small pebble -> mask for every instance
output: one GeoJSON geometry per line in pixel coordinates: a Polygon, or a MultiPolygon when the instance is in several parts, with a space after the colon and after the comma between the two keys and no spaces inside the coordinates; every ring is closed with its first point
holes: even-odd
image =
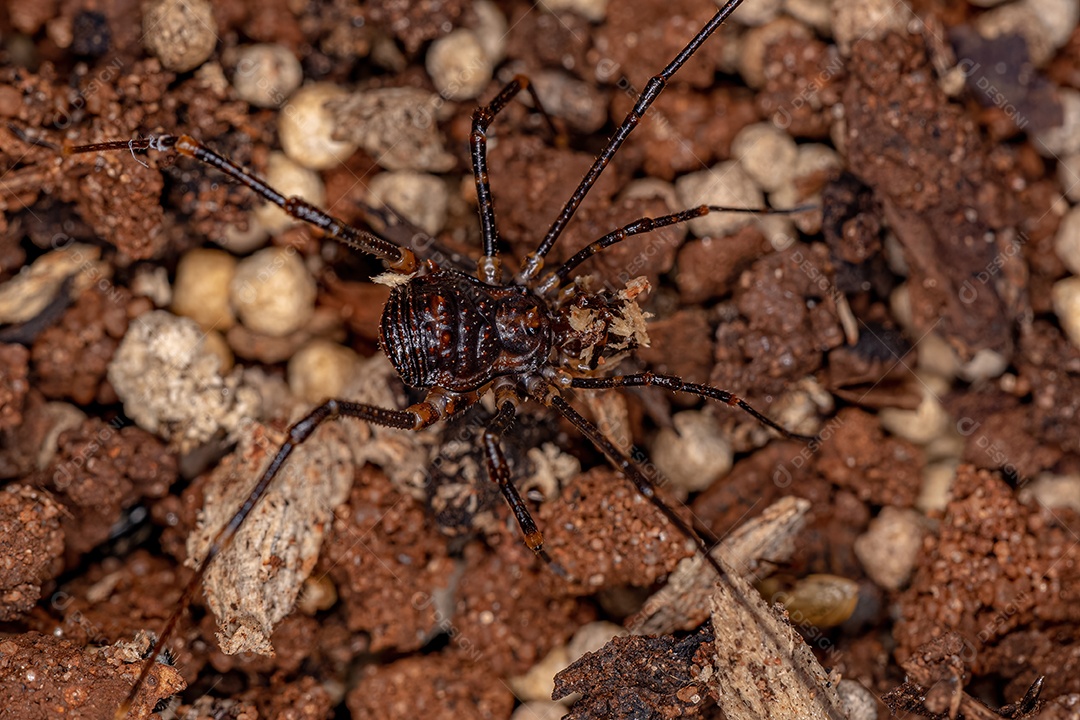
{"type": "MultiPolygon", "coordinates": [[[[268,183],[286,197],[298,196],[320,208],[326,205],[326,195],[325,186],[320,175],[316,172],[295,162],[282,152],[272,152],[268,159],[266,177],[268,183]]],[[[291,217],[276,205],[265,202],[252,211],[252,220],[269,235],[275,235],[300,222],[291,217]]]]}
{"type": "Polygon", "coordinates": [[[204,348],[209,353],[218,357],[219,363],[218,371],[222,374],[226,374],[230,372],[235,365],[235,359],[232,350],[223,334],[215,329],[207,331],[203,339],[204,348]]]}
{"type": "Polygon", "coordinates": [[[624,636],[628,634],[627,630],[620,625],[606,621],[594,621],[581,626],[574,634],[567,646],[569,657],[569,662],[575,662],[586,654],[598,651],[614,638],[624,636]]]}
{"type": "Polygon", "coordinates": [[[304,326],[313,314],[316,295],[316,284],[298,254],[290,248],[269,247],[239,262],[229,290],[232,304],[242,324],[254,332],[272,337],[284,336],[304,326]]]}
{"type": "Polygon", "coordinates": [[[494,66],[499,64],[505,57],[507,45],[508,29],[508,23],[506,17],[500,8],[490,0],[476,0],[473,4],[473,11],[476,17],[475,34],[489,61],[494,66]]]}
{"type": "Polygon", "coordinates": [[[662,427],[652,443],[650,455],[661,476],[684,493],[702,491],[730,472],[733,462],[733,451],[730,444],[720,431],[716,420],[706,412],[694,411],[685,411],[672,416],[674,428],[662,427]]]}
{"type": "Polygon", "coordinates": [[[460,101],[476,98],[492,80],[494,67],[489,56],[472,30],[462,28],[454,31],[434,41],[428,51],[426,58],[426,69],[440,95],[451,100],[460,101]]]}
{"type": "Polygon", "coordinates": [[[368,200],[375,206],[388,206],[412,223],[433,237],[444,227],[447,218],[449,195],[446,185],[440,178],[429,174],[406,170],[384,172],[375,176],[368,184],[368,200]]]}
{"type": "Polygon", "coordinates": [[[564,71],[552,70],[539,72],[532,76],[533,85],[546,111],[552,116],[564,119],[572,130],[585,134],[596,132],[607,122],[607,101],[605,96],[592,85],[579,81],[564,71]]]}
{"type": "Polygon", "coordinates": [[[873,693],[858,682],[848,678],[840,679],[836,689],[847,715],[847,720],[878,720],[878,702],[873,693]]]}
{"type": "Polygon", "coordinates": [[[833,0],[833,32],[838,48],[843,55],[849,56],[853,45],[860,40],[875,41],[882,39],[890,32],[905,33],[908,20],[914,16],[904,3],[895,3],[891,0],[833,0]]]}
{"type": "Polygon", "coordinates": [[[157,308],[167,307],[172,301],[172,288],[169,282],[168,273],[165,267],[161,266],[154,267],[143,265],[136,268],[135,273],[130,285],[133,295],[149,298],[157,308]]]}
{"type": "Polygon", "coordinates": [[[321,339],[317,339],[310,342],[296,353],[289,361],[287,370],[288,382],[293,395],[309,403],[320,403],[328,399],[341,397],[359,369],[359,357],[353,350],[336,343],[321,339]]]}
{"type": "MultiPolygon", "coordinates": [[[[764,206],[763,195],[754,182],[737,161],[725,161],[708,170],[684,175],[676,180],[675,187],[681,207],[693,207],[699,205],[712,205],[732,207],[760,208],[764,206]]],[[[707,216],[692,220],[688,223],[692,233],[699,237],[723,237],[752,222],[754,216],[750,213],[711,213],[707,216]]]]}
{"type": "Polygon", "coordinates": [[[916,509],[925,514],[937,512],[944,512],[951,497],[951,487],[955,479],[958,460],[954,459],[949,459],[928,463],[924,468],[922,474],[922,485],[915,503],[916,509]]]}
{"type": "Polygon", "coordinates": [[[1073,153],[1059,160],[1058,167],[1058,178],[1067,199],[1073,203],[1080,203],[1080,153],[1073,153]]]}
{"type": "Polygon", "coordinates": [[[950,380],[957,375],[959,368],[959,360],[955,352],[945,339],[938,333],[931,331],[925,335],[915,347],[917,355],[917,366],[920,372],[934,375],[950,380]]]}
{"type": "Polygon", "coordinates": [[[1057,508],[1070,509],[1076,512],[1080,512],[1080,475],[1056,475],[1048,473],[1041,473],[1029,484],[1020,490],[1019,495],[1020,501],[1029,504],[1034,501],[1045,507],[1053,509],[1057,508]]]}
{"type": "Polygon", "coordinates": [[[1054,242],[1055,251],[1058,257],[1073,274],[1080,275],[1080,205],[1070,209],[1060,222],[1054,242]]]}
{"type": "Polygon", "coordinates": [[[561,720],[567,713],[566,704],[543,700],[534,700],[526,702],[516,708],[511,715],[511,720],[561,720]]]}
{"type": "Polygon", "coordinates": [[[1069,88],[1058,88],[1058,96],[1061,102],[1063,113],[1063,120],[1060,126],[1034,133],[1033,144],[1037,152],[1045,157],[1055,157],[1080,153],[1080,91],[1069,88]]]}
{"type": "Polygon", "coordinates": [[[601,22],[606,18],[607,12],[608,0],[546,0],[541,6],[551,12],[572,11],[591,21],[597,23],[601,22]]]}
{"type": "Polygon", "coordinates": [[[948,392],[948,384],[940,378],[929,375],[921,376],[922,382],[917,385],[923,396],[918,408],[912,410],[885,407],[880,410],[879,417],[882,427],[892,434],[919,445],[924,445],[947,431],[951,423],[948,414],[937,397],[948,392]]]}
{"type": "Polygon", "coordinates": [[[307,168],[318,170],[334,167],[349,158],[357,150],[354,142],[334,139],[337,123],[335,114],[325,107],[326,102],[348,98],[348,94],[344,89],[329,83],[314,83],[303,87],[296,91],[281,109],[278,118],[278,127],[281,146],[290,159],[307,168]]]}
{"type": "Polygon", "coordinates": [[[1047,39],[1054,50],[1064,47],[1069,41],[1080,20],[1080,4],[1075,0],[1020,0],[1017,4],[1032,16],[1040,21],[1047,39]]]}
{"type": "Polygon", "coordinates": [[[1002,5],[979,15],[973,23],[978,34],[988,40],[1008,35],[1018,35],[1024,38],[1032,62],[1038,67],[1044,64],[1053,56],[1054,48],[1051,36],[1043,22],[1032,14],[1032,10],[1021,1],[1002,5]]]}
{"type": "Polygon", "coordinates": [[[773,20],[781,11],[785,0],[759,0],[755,2],[745,3],[732,16],[732,20],[744,26],[761,26],[773,20]]]}
{"type": "Polygon", "coordinates": [[[756,182],[758,186],[768,192],[775,191],[789,182],[797,162],[798,148],[793,138],[772,123],[762,122],[743,127],[732,141],[731,155],[742,163],[742,169],[756,182]]]}
{"type": "Polygon", "coordinates": [[[1005,372],[1010,363],[1009,358],[997,351],[987,348],[978,349],[972,359],[960,366],[957,373],[960,378],[969,383],[974,383],[999,377],[1005,372]]]}
{"type": "Polygon", "coordinates": [[[803,627],[808,625],[822,629],[834,627],[841,624],[851,616],[858,602],[859,592],[859,584],[848,578],[827,574],[812,574],[798,580],[790,592],[785,594],[779,598],[788,611],[792,624],[803,627]]]}
{"type": "Polygon", "coordinates": [[[49,252],[33,261],[31,265],[22,267],[16,276],[0,284],[0,324],[25,322],[35,317],[57,297],[65,281],[73,277],[73,286],[68,291],[71,297],[77,297],[82,290],[104,274],[100,261],[101,249],[95,246],[78,243],[69,243],[64,246],[49,252]]]}
{"type": "Polygon", "coordinates": [[[855,540],[854,551],[868,575],[878,586],[890,591],[896,591],[903,587],[911,577],[921,548],[924,529],[922,517],[917,511],[886,506],[870,523],[867,531],[855,540]]]}
{"type": "Polygon", "coordinates": [[[369,90],[352,94],[346,100],[332,102],[328,108],[339,120],[341,136],[355,143],[387,170],[413,170],[435,172],[445,172],[454,167],[456,160],[446,149],[438,128],[441,110],[446,103],[440,96],[417,88],[402,87],[369,90]]]}
{"type": "Polygon", "coordinates": [[[1066,334],[1075,347],[1080,348],[1080,276],[1071,276],[1055,283],[1052,288],[1052,295],[1053,307],[1066,334]]]}
{"type": "Polygon", "coordinates": [[[234,439],[240,427],[259,414],[259,396],[253,389],[242,385],[239,370],[222,375],[219,356],[207,349],[204,333],[193,320],[176,316],[164,311],[154,311],[139,316],[133,320],[108,366],[107,377],[124,406],[124,411],[138,426],[167,440],[182,453],[186,453],[221,435],[234,439]]]}
{"type": "Polygon", "coordinates": [[[180,73],[192,70],[207,60],[213,52],[217,42],[217,27],[211,3],[206,0],[152,0],[143,7],[143,41],[148,51],[159,59],[166,69],[180,73]]]}
{"type": "Polygon", "coordinates": [[[236,319],[229,302],[229,285],[236,271],[237,261],[232,255],[221,250],[196,248],[185,254],[178,263],[173,289],[172,312],[177,315],[193,318],[204,330],[217,329],[225,332],[234,325],[236,319]]]}
{"type": "Polygon", "coordinates": [[[270,236],[267,231],[250,213],[245,223],[237,224],[230,224],[224,227],[220,235],[211,239],[220,246],[237,255],[246,255],[265,245],[270,236]]]}
{"type": "Polygon", "coordinates": [[[539,701],[550,700],[554,687],[554,676],[565,669],[570,663],[567,647],[563,645],[553,649],[543,658],[522,675],[509,678],[508,682],[512,691],[519,700],[526,701],[539,701]]]}
{"type": "Polygon", "coordinates": [[[819,34],[826,37],[832,37],[832,10],[833,0],[784,0],[784,12],[799,21],[811,27],[819,34]]]}
{"type": "Polygon", "coordinates": [[[244,46],[238,49],[233,80],[233,85],[239,97],[254,106],[266,108],[280,107],[300,85],[303,79],[303,72],[299,61],[290,49],[277,44],[265,43],[244,46]]]}

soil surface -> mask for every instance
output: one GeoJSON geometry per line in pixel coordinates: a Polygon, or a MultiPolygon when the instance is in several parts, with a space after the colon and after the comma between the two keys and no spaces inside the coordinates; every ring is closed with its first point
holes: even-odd
{"type": "MultiPolygon", "coordinates": [[[[1080,279],[1080,30],[1070,8],[1047,29],[1014,2],[885,1],[746,2],[683,67],[615,156],[546,260],[547,271],[618,228],[701,204],[804,209],[796,214],[713,215],[630,237],[573,270],[583,287],[617,293],[642,276],[650,344],[605,359],[596,375],[651,371],[727,389],[808,441],[782,437],[738,409],[653,387],[567,393],[711,545],[789,494],[811,503],[786,556],[754,558],[757,588],[804,638],[857,717],[1073,718],[1080,701],[1080,279]]],[[[716,11],[708,0],[535,3],[518,0],[260,0],[43,0],[0,7],[0,575],[0,718],[112,718],[209,546],[294,422],[330,394],[394,409],[424,399],[380,360],[381,263],[266,209],[249,188],[186,156],[136,147],[69,155],[72,146],[156,135],[188,135],[349,223],[415,249],[419,257],[475,274],[481,243],[469,146],[474,108],[524,73],[551,119],[524,92],[499,112],[487,133],[487,158],[506,280],[523,265],[646,84],[716,11]]],[[[734,718],[712,676],[714,627],[607,641],[696,547],[553,408],[529,401],[501,443],[513,477],[545,537],[546,563],[531,553],[487,468],[480,432],[494,413],[487,403],[419,434],[370,429],[354,419],[317,431],[192,597],[133,705],[131,716],[173,718],[734,718]]]]}

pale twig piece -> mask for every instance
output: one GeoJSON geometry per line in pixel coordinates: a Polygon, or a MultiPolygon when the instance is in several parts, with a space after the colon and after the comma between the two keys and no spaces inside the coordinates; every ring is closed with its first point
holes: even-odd
{"type": "Polygon", "coordinates": [[[837,679],[824,670],[803,638],[778,610],[769,606],[765,599],[729,565],[717,585],[712,601],[712,621],[715,636],[713,666],[706,669],[706,681],[717,697],[717,703],[727,720],[787,720],[791,718],[845,720],[848,716],[836,689],[837,679]]]}
{"type": "MultiPolygon", "coordinates": [[[[741,526],[723,540],[712,552],[713,556],[753,583],[772,562],[784,562],[794,553],[793,540],[802,529],[810,504],[808,500],[787,496],[775,502],[759,515],[741,526]]],[[[632,634],[659,635],[695,628],[707,619],[712,610],[711,602],[717,577],[714,570],[703,562],[703,556],[699,553],[680,562],[669,578],[667,585],[649,598],[641,609],[626,625],[632,634]]]]}

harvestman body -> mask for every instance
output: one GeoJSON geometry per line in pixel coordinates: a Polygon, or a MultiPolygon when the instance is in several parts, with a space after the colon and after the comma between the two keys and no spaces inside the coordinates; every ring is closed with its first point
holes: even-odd
{"type": "Polygon", "coordinates": [[[109,151],[173,151],[215,167],[294,218],[309,223],[347,246],[381,259],[389,270],[408,278],[394,287],[381,317],[380,343],[404,383],[426,392],[425,399],[400,411],[341,400],[327,400],[291,427],[285,440],[236,514],[216,535],[123,705],[116,711],[116,719],[125,718],[178,620],[214,558],[228,546],[296,446],[307,440],[321,423],[343,416],[413,432],[464,410],[492,391],[497,410],[483,433],[483,448],[489,477],[497,483],[519,523],[527,546],[546,561],[542,535],[512,481],[499,439],[513,421],[521,399],[534,399],[556,410],[587,437],[681,532],[692,538],[719,574],[724,572],[698,534],[656,495],[654,488],[640,468],[562,397],[568,389],[593,390],[652,385],[719,401],[740,408],[786,436],[809,440],[785,430],[730,392],[651,372],[602,378],[590,376],[603,352],[634,347],[620,328],[638,310],[633,293],[586,292],[572,282],[571,271],[596,253],[629,237],[719,211],[744,211],[748,209],[702,206],[659,217],[639,219],[596,240],[553,271],[541,276],[544,260],[603,170],[675,73],[743,1],[728,0],[668,66],[650,80],[634,106],[590,168],[535,251],[529,254],[513,283],[503,284],[493,201],[487,173],[486,132],[496,115],[523,89],[543,108],[528,79],[518,76],[489,103],[473,112],[471,154],[478,201],[483,249],[476,278],[426,262],[420,264],[412,251],[368,232],[350,226],[296,197],[285,197],[256,176],[188,136],[160,136],[64,148],[65,155],[109,151]],[[603,324],[599,333],[594,324],[588,336],[573,329],[568,315],[584,308],[603,324]]]}

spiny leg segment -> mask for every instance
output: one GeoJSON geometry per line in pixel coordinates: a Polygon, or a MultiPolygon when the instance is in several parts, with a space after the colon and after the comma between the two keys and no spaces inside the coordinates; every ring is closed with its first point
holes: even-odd
{"type": "Polygon", "coordinates": [[[317,208],[301,198],[284,196],[255,174],[214,151],[199,141],[187,135],[162,135],[138,139],[114,141],[78,146],[65,146],[61,152],[66,155],[125,150],[133,152],[150,150],[163,151],[173,150],[215,168],[249,188],[265,200],[279,207],[290,216],[318,228],[334,239],[354,249],[374,256],[384,261],[390,270],[408,275],[417,269],[417,259],[412,251],[373,234],[351,226],[317,208]]]}
{"type": "Polygon", "coordinates": [[[638,124],[648,109],[660,94],[670,79],[694,54],[712,33],[716,31],[743,0],[728,0],[670,63],[658,74],[650,79],[641,95],[594,162],[549,229],[536,251],[530,253],[519,276],[521,284],[527,284],[537,277],[545,258],[586,196],[616,153],[638,124]]]}

